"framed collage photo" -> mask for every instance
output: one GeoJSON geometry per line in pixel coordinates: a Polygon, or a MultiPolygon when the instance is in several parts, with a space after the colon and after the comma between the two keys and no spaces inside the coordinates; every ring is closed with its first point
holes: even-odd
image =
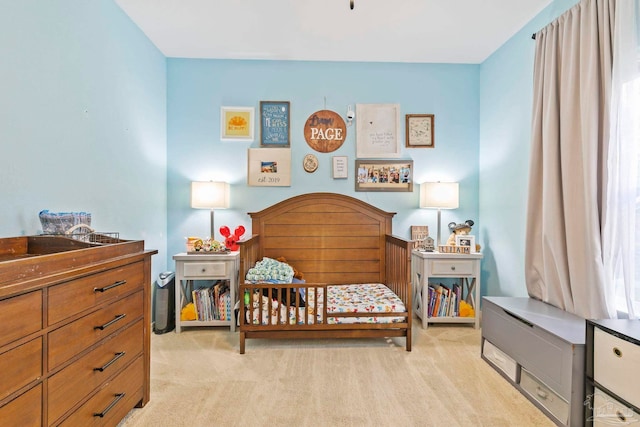
{"type": "Polygon", "coordinates": [[[382,191],[409,192],[413,191],[413,160],[372,160],[356,159],[356,176],[355,191],[382,191]]]}

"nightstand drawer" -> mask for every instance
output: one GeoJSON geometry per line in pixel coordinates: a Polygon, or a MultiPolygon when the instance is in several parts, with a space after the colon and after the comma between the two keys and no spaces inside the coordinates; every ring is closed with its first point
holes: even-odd
{"type": "Polygon", "coordinates": [[[603,391],[596,388],[594,392],[593,401],[593,427],[608,426],[625,426],[640,423],[640,414],[639,414],[618,401],[603,391]]]}
{"type": "Polygon", "coordinates": [[[594,380],[604,387],[616,393],[619,397],[640,408],[640,382],[631,380],[640,370],[640,346],[619,338],[606,332],[599,328],[594,328],[594,343],[593,358],[594,380]]]}
{"type": "Polygon", "coordinates": [[[228,273],[227,266],[228,268],[228,263],[224,262],[200,262],[196,263],[185,263],[184,266],[183,274],[185,278],[196,277],[206,277],[221,276],[226,277],[228,273]]]}
{"type": "Polygon", "coordinates": [[[567,423],[569,411],[569,404],[563,399],[553,390],[538,379],[533,375],[522,368],[521,373],[520,385],[525,392],[531,396],[534,400],[538,402],[550,412],[565,425],[567,423]]]}
{"type": "Polygon", "coordinates": [[[474,262],[469,260],[433,260],[432,267],[431,276],[451,276],[458,277],[462,275],[472,275],[474,267],[474,262]]]}

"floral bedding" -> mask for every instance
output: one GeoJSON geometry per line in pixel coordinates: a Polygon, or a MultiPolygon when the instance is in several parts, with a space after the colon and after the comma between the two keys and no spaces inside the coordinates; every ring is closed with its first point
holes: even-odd
{"type": "MultiPolygon", "coordinates": [[[[382,284],[356,284],[352,285],[333,285],[327,287],[327,324],[370,323],[394,323],[403,321],[404,317],[388,317],[376,316],[376,313],[397,312],[407,312],[403,302],[389,288],[382,284]],[[362,313],[362,316],[352,317],[340,317],[339,313],[362,313]]],[[[308,295],[306,295],[306,307],[288,307],[281,305],[276,301],[272,301],[270,314],[267,296],[263,298],[262,308],[263,306],[262,325],[287,323],[292,324],[304,324],[306,319],[308,324],[325,323],[322,318],[323,290],[319,290],[318,294],[319,298],[318,313],[315,313],[315,288],[308,288],[308,295]]],[[[253,319],[250,319],[250,314],[247,310],[246,317],[248,323],[260,324],[260,305],[259,301],[253,301],[253,319]]]]}

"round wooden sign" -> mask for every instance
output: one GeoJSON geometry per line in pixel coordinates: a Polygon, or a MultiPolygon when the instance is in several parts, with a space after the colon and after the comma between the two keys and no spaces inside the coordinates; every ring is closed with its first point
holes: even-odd
{"type": "Polygon", "coordinates": [[[332,152],[338,149],[343,143],[346,137],[346,124],[340,115],[333,111],[327,110],[319,110],[309,116],[304,126],[304,136],[307,143],[314,150],[325,153],[332,152]]]}

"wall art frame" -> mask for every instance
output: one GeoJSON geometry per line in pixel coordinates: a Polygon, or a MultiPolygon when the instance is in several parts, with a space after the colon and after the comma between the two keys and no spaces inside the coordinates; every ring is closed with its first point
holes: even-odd
{"type": "Polygon", "coordinates": [[[279,186],[284,187],[291,186],[291,148],[250,148],[248,151],[248,171],[247,184],[250,186],[279,186]]]}
{"type": "Polygon", "coordinates": [[[254,123],[255,107],[234,107],[222,106],[220,112],[221,116],[220,123],[221,141],[231,141],[254,142],[254,131],[255,125],[254,123]]]}
{"type": "Polygon", "coordinates": [[[393,158],[400,157],[401,153],[401,149],[399,141],[400,125],[400,104],[356,104],[356,157],[361,158],[393,158]]]}
{"type": "Polygon", "coordinates": [[[435,114],[407,114],[405,117],[405,143],[407,148],[434,148],[435,146],[434,134],[435,114]]]}
{"type": "Polygon", "coordinates": [[[260,145],[263,147],[290,147],[290,101],[260,101],[260,145]]]}
{"type": "Polygon", "coordinates": [[[465,247],[469,247],[469,253],[476,253],[475,236],[473,235],[456,235],[456,246],[465,247]]]}
{"type": "Polygon", "coordinates": [[[400,160],[356,159],[355,166],[356,172],[355,191],[401,192],[413,192],[413,160],[400,160]]]}
{"type": "Polygon", "coordinates": [[[348,178],[348,156],[332,156],[332,173],[333,179],[344,179],[348,178]]]}

